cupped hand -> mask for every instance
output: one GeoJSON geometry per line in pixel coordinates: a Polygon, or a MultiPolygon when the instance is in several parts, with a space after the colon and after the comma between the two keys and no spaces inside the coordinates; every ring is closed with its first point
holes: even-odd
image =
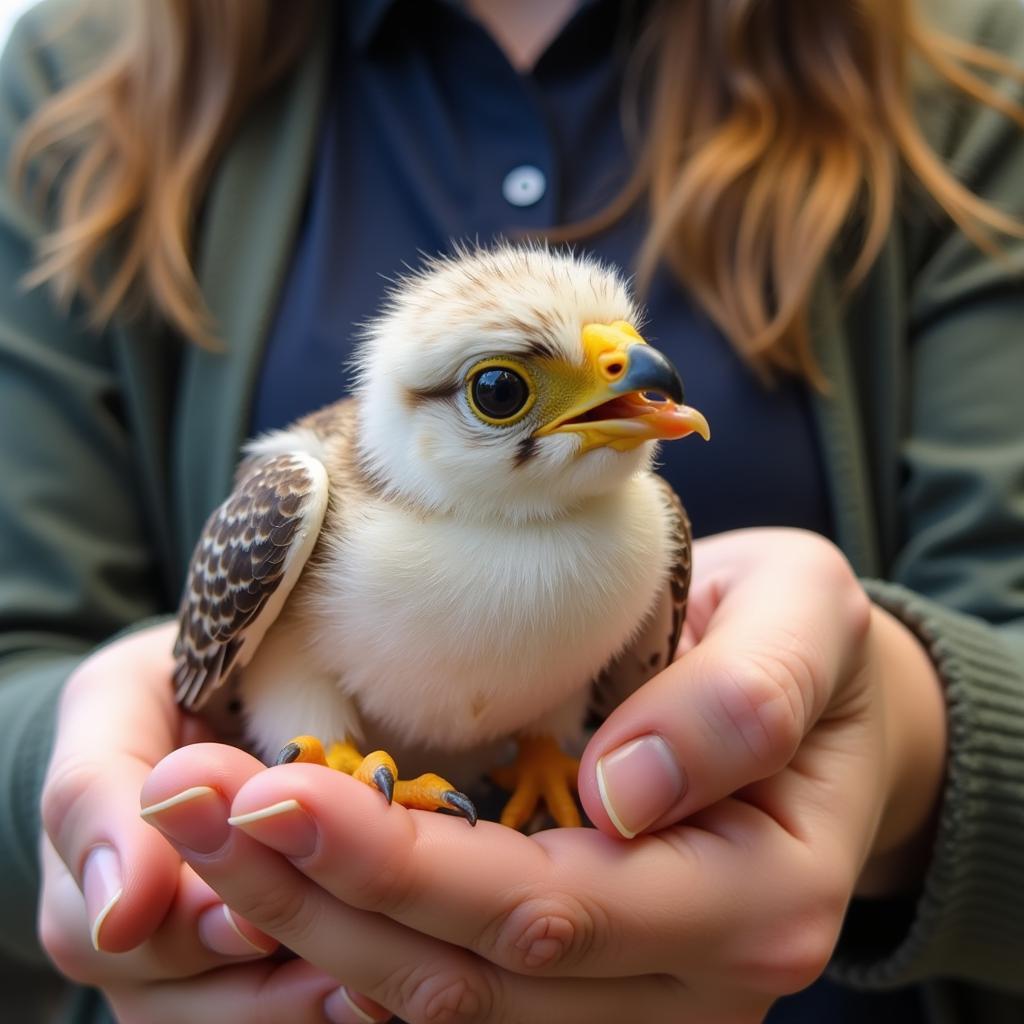
{"type": "Polygon", "coordinates": [[[139,815],[139,793],[154,764],[172,750],[200,735],[199,727],[177,711],[170,682],[172,627],[145,628],[87,658],[67,683],[59,711],[55,745],[43,791],[42,892],[38,919],[43,946],[58,967],[73,980],[102,988],[122,1021],[219,1023],[227,1019],[273,1019],[323,1022],[323,997],[338,984],[306,964],[283,965],[266,960],[278,943],[226,907],[219,897],[139,815]],[[237,1018],[248,1004],[255,1012],[237,1018]]]}
{"type": "Polygon", "coordinates": [[[825,969],[854,890],[883,892],[902,885],[907,851],[917,851],[941,782],[944,739],[941,695],[928,658],[905,628],[869,604],[849,569],[829,544],[796,531],[746,531],[700,544],[688,632],[680,659],[623,705],[593,739],[581,768],[581,793],[598,830],[556,830],[528,837],[485,822],[470,830],[462,821],[386,806],[379,794],[345,776],[301,764],[267,770],[243,754],[204,744],[179,751],[157,766],[143,793],[150,804],[197,789],[202,793],[153,818],[196,870],[235,910],[331,976],[409,1021],[650,1021],[755,1022],[777,997],[804,987],[825,969]],[[657,806],[643,791],[661,770],[675,780],[657,806]],[[641,833],[626,843],[622,831],[641,833]]]}
{"type": "Polygon", "coordinates": [[[745,529],[696,542],[695,581],[677,661],[617,708],[588,744],[579,772],[581,797],[593,822],[608,834],[630,836],[677,823],[731,795],[766,814],[773,822],[817,844],[830,831],[843,837],[839,863],[862,895],[883,895],[915,884],[927,849],[946,760],[946,716],[941,686],[929,657],[915,636],[892,616],[871,604],[840,551],[817,535],[790,529],[745,529]]]}

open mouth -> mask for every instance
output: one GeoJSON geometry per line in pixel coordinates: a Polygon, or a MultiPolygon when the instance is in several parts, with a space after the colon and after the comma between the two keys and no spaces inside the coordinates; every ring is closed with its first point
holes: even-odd
{"type": "Polygon", "coordinates": [[[669,400],[655,392],[634,392],[622,396],[618,396],[563,421],[562,426],[578,423],[588,423],[637,418],[665,408],[669,400]]]}

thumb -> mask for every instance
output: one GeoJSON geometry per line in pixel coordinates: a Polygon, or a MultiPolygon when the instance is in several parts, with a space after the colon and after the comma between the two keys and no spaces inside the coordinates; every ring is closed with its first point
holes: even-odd
{"type": "Polygon", "coordinates": [[[627,837],[673,824],[750,784],[780,771],[793,757],[812,721],[809,693],[812,688],[796,658],[777,659],[765,651],[743,655],[733,646],[707,639],[647,683],[617,708],[591,739],[581,760],[578,791],[590,821],[605,833],[627,837]]]}

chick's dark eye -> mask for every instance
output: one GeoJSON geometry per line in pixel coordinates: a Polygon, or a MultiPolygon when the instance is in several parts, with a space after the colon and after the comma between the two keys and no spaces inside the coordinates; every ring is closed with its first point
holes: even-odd
{"type": "Polygon", "coordinates": [[[525,379],[513,370],[503,367],[494,367],[480,371],[472,380],[472,399],[477,409],[487,417],[496,420],[510,419],[523,408],[530,396],[530,389],[525,379]]]}

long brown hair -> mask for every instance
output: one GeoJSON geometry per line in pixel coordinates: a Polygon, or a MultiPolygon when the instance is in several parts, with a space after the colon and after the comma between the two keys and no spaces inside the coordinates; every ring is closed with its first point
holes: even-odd
{"type": "MultiPolygon", "coordinates": [[[[930,68],[945,83],[1024,125],[1024,110],[977,71],[1022,79],[1022,70],[993,52],[939,34],[917,15],[910,0],[868,0],[822,3],[817,0],[664,0],[656,5],[634,54],[633,75],[650,101],[643,115],[644,138],[635,176],[616,202],[573,234],[597,230],[646,197],[651,223],[637,260],[641,283],[664,258],[737,347],[754,365],[779,367],[818,379],[807,325],[812,284],[842,232],[859,217],[859,249],[849,271],[851,283],[861,278],[883,246],[903,180],[915,181],[973,242],[993,251],[998,234],[1024,236],[1021,222],[989,205],[958,182],[929,145],[915,119],[911,78],[914,64],[930,68]]],[[[53,230],[43,238],[31,283],[49,282],[62,302],[83,293],[98,324],[137,301],[148,304],[191,339],[208,344],[215,336],[191,263],[196,213],[213,166],[245,109],[298,59],[320,0],[149,0],[133,5],[119,43],[96,69],[57,94],[28,122],[14,159],[17,170],[46,154],[63,166],[53,230]],[[112,260],[113,272],[100,275],[99,256],[112,260]]]]}

